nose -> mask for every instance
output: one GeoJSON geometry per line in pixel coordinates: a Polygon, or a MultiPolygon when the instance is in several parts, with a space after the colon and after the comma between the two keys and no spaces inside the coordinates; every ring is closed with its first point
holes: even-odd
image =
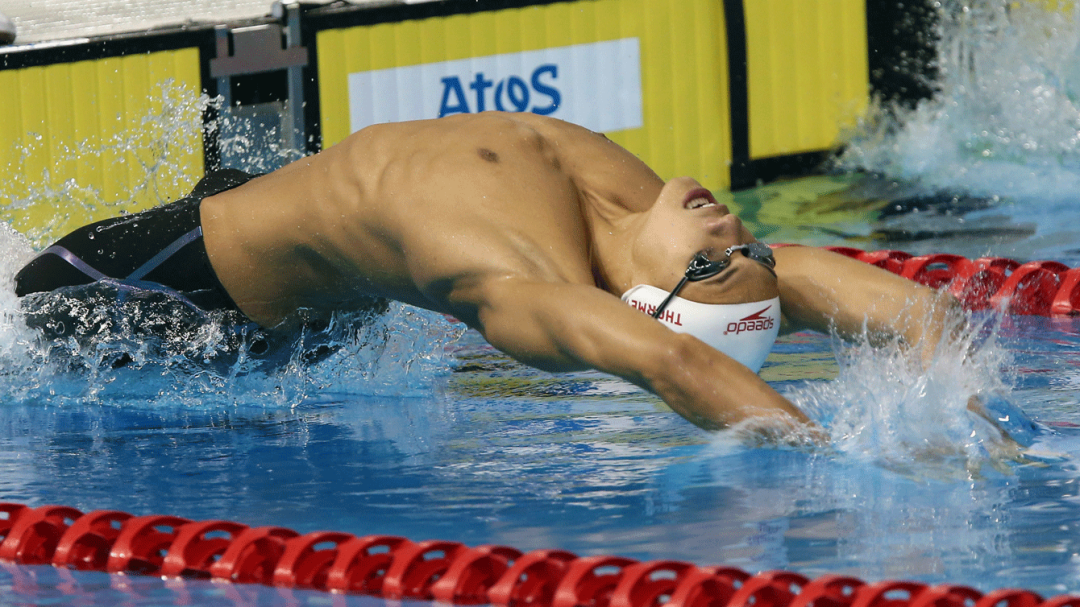
{"type": "MultiPolygon", "coordinates": [[[[729,211],[725,205],[720,205],[722,212],[708,222],[707,227],[708,232],[717,236],[737,238],[742,232],[742,223],[740,219],[729,211]]],[[[733,240],[732,244],[743,244],[733,240]]]]}

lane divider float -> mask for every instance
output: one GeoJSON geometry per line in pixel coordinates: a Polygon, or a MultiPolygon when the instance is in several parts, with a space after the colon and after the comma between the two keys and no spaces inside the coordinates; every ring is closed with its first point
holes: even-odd
{"type": "Polygon", "coordinates": [[[470,547],[457,542],[432,540],[416,542],[397,536],[372,535],[359,537],[346,533],[321,531],[304,534],[276,526],[254,527],[222,520],[197,521],[164,515],[135,516],[111,509],[85,513],[71,507],[48,505],[33,508],[17,503],[0,503],[0,561],[122,574],[181,577],[365,595],[466,605],[488,604],[500,607],[1080,607],[1080,596],[1062,595],[1047,599],[1029,590],[1003,589],[984,594],[964,585],[929,585],[911,581],[866,582],[850,576],[826,575],[813,580],[792,571],[766,571],[753,575],[734,567],[702,567],[674,560],[637,561],[617,556],[579,556],[563,550],[538,550],[526,553],[510,547],[493,545],[470,547]]]}

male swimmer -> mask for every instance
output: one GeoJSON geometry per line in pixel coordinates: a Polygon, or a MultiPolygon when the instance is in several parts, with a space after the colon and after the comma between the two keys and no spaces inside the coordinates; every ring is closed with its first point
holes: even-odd
{"type": "Polygon", "coordinates": [[[864,332],[900,338],[928,359],[957,304],[949,297],[872,266],[824,250],[798,247],[772,249],[756,241],[736,217],[691,177],[664,181],[632,154],[601,135],[568,123],[532,114],[487,113],[367,127],[333,147],[258,178],[232,170],[209,175],[184,201],[80,228],[45,250],[15,277],[18,296],[103,280],[164,285],[201,308],[233,310],[272,331],[291,331],[310,319],[369,306],[374,299],[387,298],[452,315],[478,331],[494,346],[525,364],[552,371],[592,368],[619,376],[656,394],[681,415],[703,428],[717,429],[748,420],[771,428],[813,427],[813,422],[756,375],[779,330],[816,329],[854,337],[864,332]]]}

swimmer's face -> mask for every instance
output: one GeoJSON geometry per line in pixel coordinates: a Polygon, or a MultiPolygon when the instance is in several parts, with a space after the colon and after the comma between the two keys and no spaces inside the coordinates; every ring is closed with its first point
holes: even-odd
{"type": "MultiPolygon", "coordinates": [[[[722,260],[728,247],[757,241],[741,222],[725,205],[718,203],[710,192],[693,179],[684,177],[667,182],[651,209],[643,215],[631,250],[634,284],[650,284],[665,290],[673,289],[682,277],[690,260],[702,250],[713,260],[722,260]]],[[[687,284],[679,296],[702,303],[723,304],[769,299],[777,295],[776,276],[763,266],[739,253],[734,253],[729,266],[715,277],[687,284]]]]}

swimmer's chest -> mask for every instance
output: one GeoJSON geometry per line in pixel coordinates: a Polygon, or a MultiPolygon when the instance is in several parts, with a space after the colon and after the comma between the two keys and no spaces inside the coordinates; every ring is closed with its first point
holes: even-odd
{"type": "Polygon", "coordinates": [[[397,166],[401,170],[388,185],[388,197],[392,197],[397,213],[416,222],[429,223],[432,217],[461,229],[472,225],[479,229],[501,228],[525,232],[539,231],[543,240],[580,236],[584,230],[580,194],[571,176],[563,170],[558,157],[539,146],[507,141],[503,138],[469,140],[448,146],[438,152],[412,158],[397,166]]]}
{"type": "Polygon", "coordinates": [[[428,165],[423,181],[417,175],[403,182],[395,203],[398,232],[403,240],[401,248],[409,258],[421,253],[424,264],[409,264],[420,283],[428,283],[451,277],[495,272],[501,275],[517,274],[543,280],[590,281],[588,230],[582,211],[580,195],[570,178],[549,162],[523,157],[514,150],[474,147],[466,152],[457,150],[428,165]]]}

